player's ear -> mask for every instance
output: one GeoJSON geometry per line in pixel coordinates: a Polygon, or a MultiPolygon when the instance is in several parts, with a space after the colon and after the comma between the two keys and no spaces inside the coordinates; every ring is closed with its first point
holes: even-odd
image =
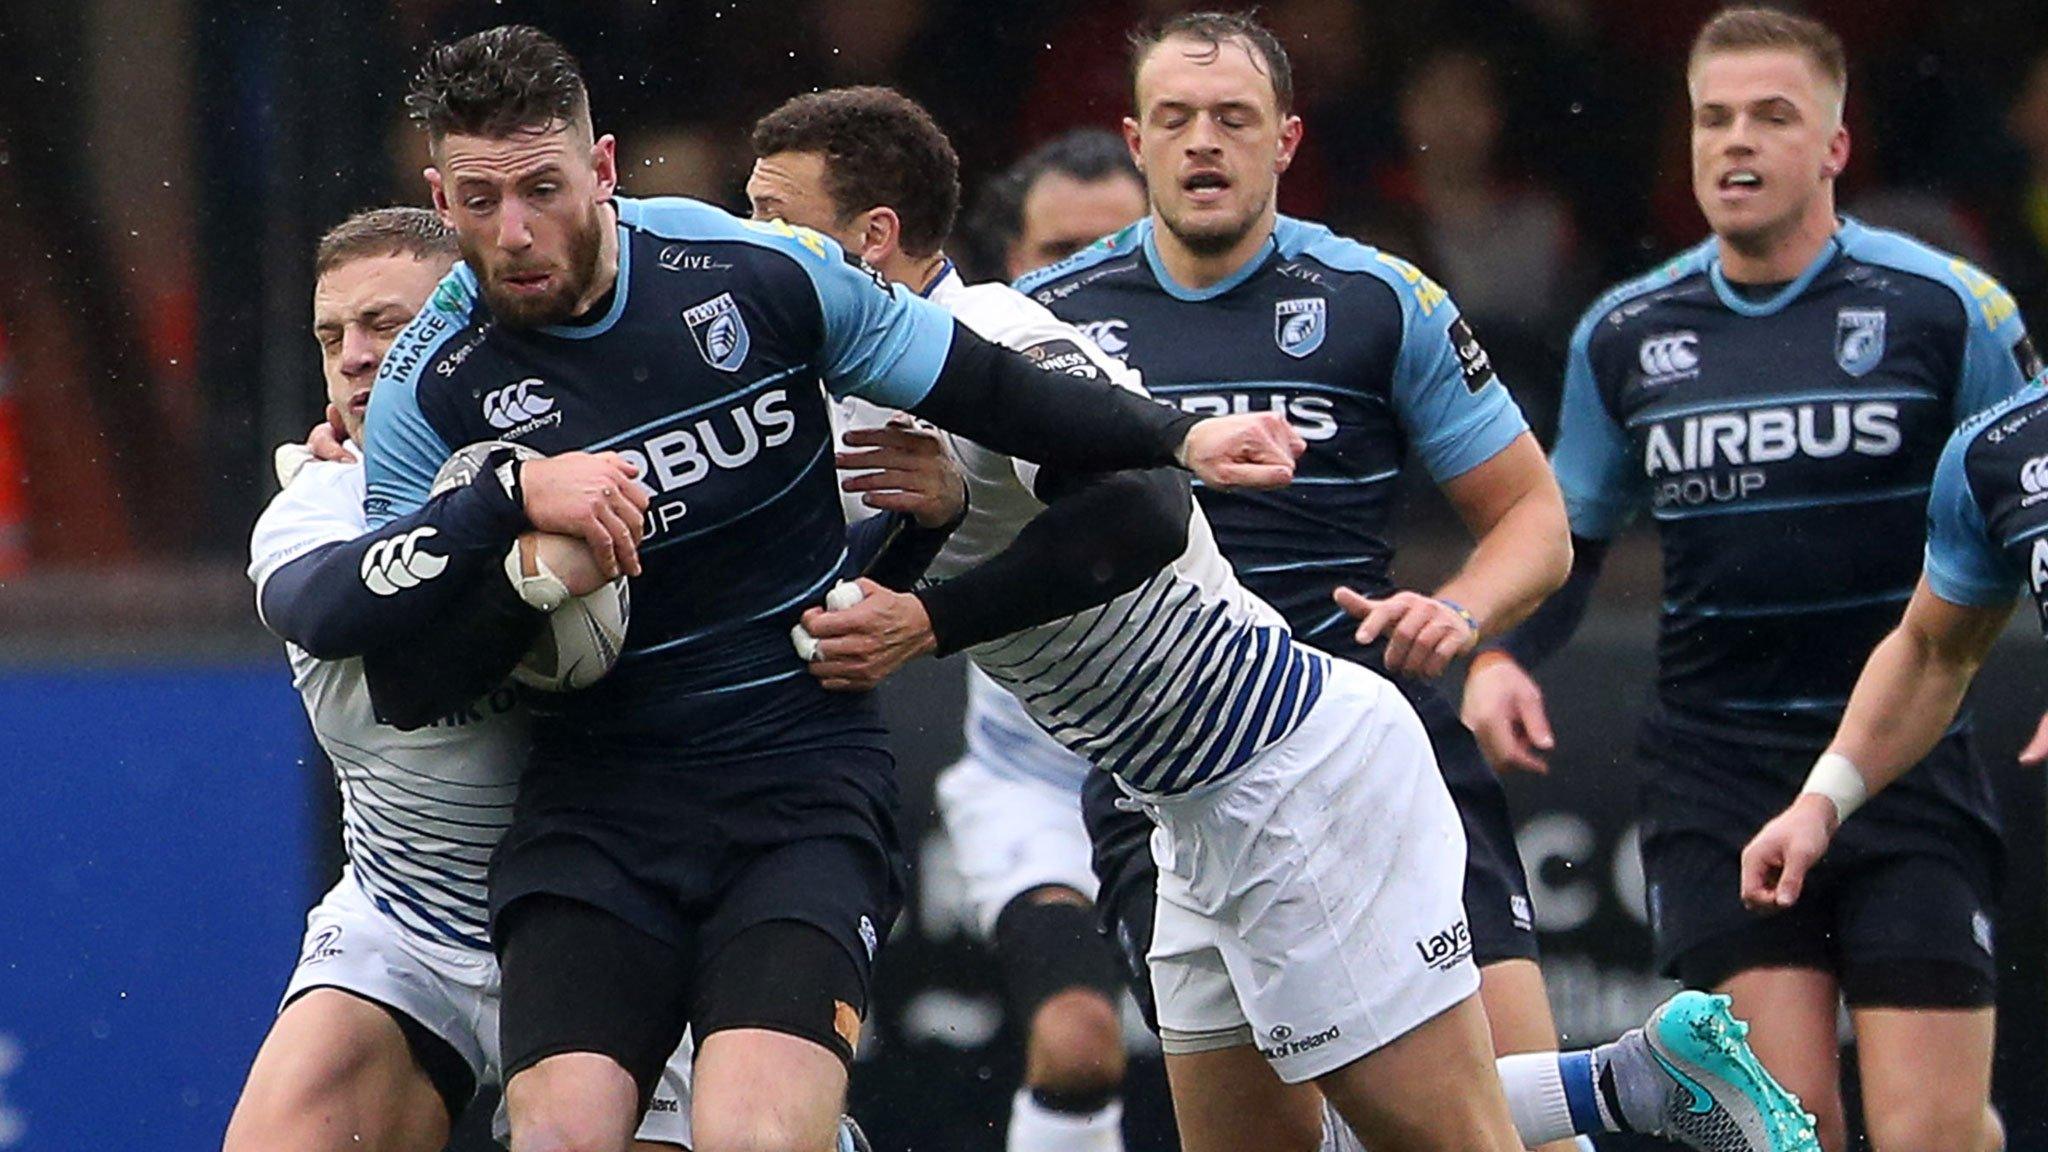
{"type": "Polygon", "coordinates": [[[1299,116],[1288,114],[1282,118],[1275,160],[1275,169],[1277,173],[1285,173],[1291,165],[1304,133],[1304,124],[1299,116]]]}
{"type": "Polygon", "coordinates": [[[442,223],[450,227],[454,226],[442,174],[436,167],[430,165],[422,169],[422,174],[430,188],[431,203],[442,223]]]}
{"type": "Polygon", "coordinates": [[[616,160],[616,138],[610,134],[604,134],[593,143],[591,151],[591,165],[595,175],[599,198],[609,199],[616,190],[618,179],[616,160]]]}
{"type": "Polygon", "coordinates": [[[870,209],[866,214],[861,233],[862,248],[859,254],[871,267],[880,268],[900,247],[901,221],[893,209],[883,206],[870,209]]]}
{"type": "Polygon", "coordinates": [[[1839,124],[1834,131],[1829,142],[1827,154],[1823,164],[1823,176],[1829,178],[1839,177],[1846,168],[1851,152],[1851,141],[1849,129],[1846,124],[1839,124]]]}
{"type": "Polygon", "coordinates": [[[1140,136],[1139,125],[1136,119],[1126,116],[1122,121],[1122,132],[1133,163],[1142,174],[1144,170],[1144,162],[1140,146],[1140,136]]]}

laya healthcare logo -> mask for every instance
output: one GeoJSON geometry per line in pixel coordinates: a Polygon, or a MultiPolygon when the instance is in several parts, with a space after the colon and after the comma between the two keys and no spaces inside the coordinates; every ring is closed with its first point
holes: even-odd
{"type": "Polygon", "coordinates": [[[1645,339],[1639,348],[1638,360],[1645,377],[1645,385],[1661,385],[1696,376],[1699,370],[1698,335],[1691,330],[1653,336],[1645,339]]]}
{"type": "Polygon", "coordinates": [[[483,414],[487,422],[498,429],[509,429],[545,415],[554,408],[554,400],[538,391],[545,385],[540,378],[530,377],[487,393],[483,402],[483,414]]]}
{"type": "Polygon", "coordinates": [[[1453,924],[1427,938],[1414,941],[1415,947],[1422,961],[1430,968],[1440,971],[1448,970],[1471,955],[1472,943],[1468,922],[1461,918],[1453,924]]]}
{"type": "Polygon", "coordinates": [[[448,557],[426,551],[423,546],[426,540],[438,534],[432,526],[422,526],[411,531],[373,544],[363,558],[360,575],[365,586],[377,596],[390,596],[414,587],[441,574],[448,565],[448,557]]]}

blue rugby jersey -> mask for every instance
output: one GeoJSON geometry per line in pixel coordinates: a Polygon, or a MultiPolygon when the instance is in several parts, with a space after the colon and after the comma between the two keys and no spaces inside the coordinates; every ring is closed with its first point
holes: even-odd
{"type": "Polygon", "coordinates": [[[1271,409],[1284,415],[1309,444],[1292,486],[1274,492],[1221,492],[1197,485],[1198,499],[1226,556],[1247,588],[1286,616],[1294,636],[1330,652],[1358,656],[1351,619],[1331,602],[1331,589],[1345,583],[1371,596],[1391,591],[1392,521],[1400,475],[1413,453],[1439,484],[1455,478],[1498,454],[1527,428],[1522,415],[1445,290],[1405,260],[1333,233],[1320,225],[1281,216],[1269,245],[1236,273],[1205,289],[1189,289],[1173,281],[1160,262],[1148,218],[1057,264],[1022,278],[1018,287],[1143,374],[1146,389],[1191,413],[1210,415],[1271,409]]]}
{"type": "Polygon", "coordinates": [[[1605,540],[1647,504],[1663,550],[1664,596],[1659,652],[1659,700],[1666,722],[1710,735],[1770,747],[1817,751],[1829,740],[1869,651],[1896,622],[1920,575],[1922,520],[1943,443],[1962,420],[2020,389],[2032,351],[2011,297],[1975,267],[1898,234],[1847,221],[1804,273],[1765,299],[1750,299],[1724,279],[1712,240],[1608,294],[1586,313],[1572,338],[1554,463],[1576,535],[1605,540]]]}
{"type": "Polygon", "coordinates": [[[746,221],[692,200],[619,198],[619,283],[604,315],[567,325],[518,330],[493,324],[470,269],[459,264],[385,357],[364,435],[372,527],[421,508],[437,467],[458,447],[482,440],[514,440],[543,452],[616,450],[635,460],[653,491],[625,651],[613,672],[591,689],[537,702],[538,739],[559,749],[572,736],[594,754],[642,754],[666,760],[881,740],[871,704],[821,690],[788,643],[788,628],[840,572],[846,537],[836,485],[827,390],[905,409],[922,399],[940,372],[951,344],[951,317],[845,261],[836,245],[808,230],[746,221]]]}

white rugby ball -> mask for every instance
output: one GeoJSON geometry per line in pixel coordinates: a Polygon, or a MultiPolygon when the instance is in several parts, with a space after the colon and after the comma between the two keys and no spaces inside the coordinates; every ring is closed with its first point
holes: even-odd
{"type": "MultiPolygon", "coordinates": [[[[546,627],[512,672],[513,680],[542,691],[565,692],[590,687],[610,671],[622,650],[630,618],[630,599],[627,578],[623,576],[583,596],[570,598],[549,614],[546,627]]],[[[454,453],[438,470],[430,494],[437,495],[473,480],[493,450],[510,449],[519,460],[538,459],[544,454],[524,445],[503,441],[486,441],[468,445],[454,453]]]]}

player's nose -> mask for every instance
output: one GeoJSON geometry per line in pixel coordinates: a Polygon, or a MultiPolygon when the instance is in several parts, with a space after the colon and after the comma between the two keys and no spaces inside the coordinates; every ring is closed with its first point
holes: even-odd
{"type": "Polygon", "coordinates": [[[340,368],[345,377],[355,378],[374,373],[378,367],[382,357],[383,347],[371,334],[351,328],[344,332],[340,368]]]}
{"type": "Polygon", "coordinates": [[[525,209],[517,203],[516,199],[508,199],[501,206],[498,216],[498,245],[501,249],[514,251],[526,248],[532,244],[532,231],[525,209]]]}

